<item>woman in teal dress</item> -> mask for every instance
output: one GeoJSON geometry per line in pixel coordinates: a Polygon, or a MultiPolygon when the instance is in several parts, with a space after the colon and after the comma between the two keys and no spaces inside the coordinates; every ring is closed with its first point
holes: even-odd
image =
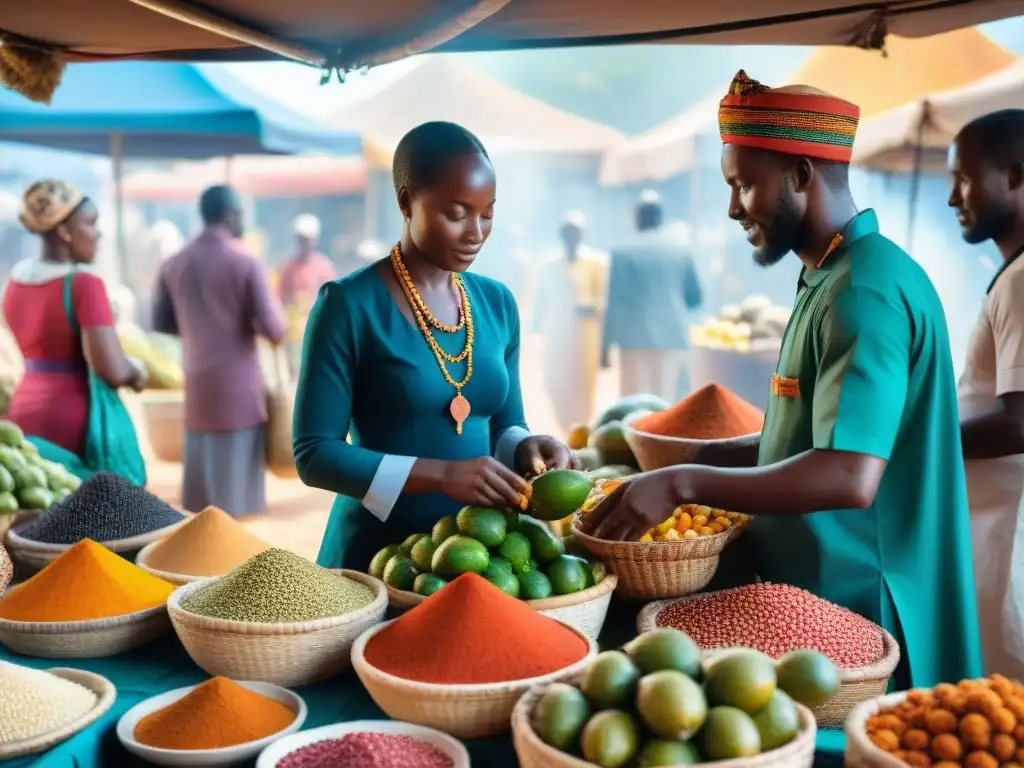
{"type": "Polygon", "coordinates": [[[495,172],[480,141],[466,130],[452,123],[432,122],[411,130],[396,147],[393,174],[398,203],[405,219],[402,236],[389,257],[322,287],[307,324],[295,406],[293,443],[297,469],[305,484],[337,492],[318,559],[321,566],[365,569],[376,551],[413,533],[428,532],[437,520],[467,504],[514,507],[526,486],[524,478],[540,468],[570,467],[574,460],[568,448],[552,437],[530,435],[524,417],[519,376],[520,329],[518,311],[512,294],[502,283],[467,272],[491,232],[496,192],[495,172]]]}

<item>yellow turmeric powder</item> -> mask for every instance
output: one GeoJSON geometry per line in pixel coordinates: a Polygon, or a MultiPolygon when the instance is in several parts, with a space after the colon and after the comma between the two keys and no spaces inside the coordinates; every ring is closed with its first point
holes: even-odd
{"type": "Polygon", "coordinates": [[[146,572],[92,540],[86,539],[76,544],[23,584],[0,597],[0,619],[29,622],[57,622],[91,620],[119,616],[155,607],[164,603],[174,589],[173,585],[146,572]]]}

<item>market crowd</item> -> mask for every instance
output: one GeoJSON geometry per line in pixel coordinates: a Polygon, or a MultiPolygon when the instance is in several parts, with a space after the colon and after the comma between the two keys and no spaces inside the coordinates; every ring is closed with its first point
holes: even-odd
{"type": "MultiPolygon", "coordinates": [[[[1018,522],[1024,479],[1024,133],[1024,111],[1005,109],[964,126],[950,151],[950,206],[968,243],[995,242],[1005,259],[980,308],[963,378],[956,382],[944,310],[924,269],[879,230],[878,217],[850,194],[849,170],[859,117],[858,106],[807,86],[768,87],[740,72],[720,104],[721,171],[731,193],[727,215],[746,231],[756,264],[768,268],[794,253],[802,268],[760,432],[737,439],[707,442],[693,463],[638,475],[612,493],[586,520],[590,532],[604,539],[636,540],[678,505],[693,503],[755,515],[747,539],[749,564],[761,579],[798,586],[869,618],[899,639],[903,657],[895,679],[901,690],[996,672],[1024,680],[1024,532],[1018,522]]],[[[304,483],[337,493],[318,560],[322,566],[366,569],[371,554],[467,505],[515,506],[535,473],[576,465],[576,457],[559,437],[533,434],[525,419],[519,368],[523,330],[517,301],[506,285],[471,270],[494,225],[498,179],[480,139],[455,123],[431,122],[409,131],[394,154],[393,182],[404,224],[388,254],[339,279],[317,247],[321,224],[309,215],[295,221],[295,253],[274,284],[242,245],[242,205],[230,186],[212,187],[200,199],[204,231],[161,265],[151,303],[154,329],[183,338],[186,394],[183,506],[196,511],[213,504],[234,515],[263,511],[267,412],[256,339],[286,348],[299,372],[292,430],[295,465],[304,483]]],[[[39,256],[16,264],[3,293],[3,315],[26,360],[26,372],[11,401],[9,418],[70,462],[106,456],[104,468],[130,474],[139,463],[137,441],[115,391],[146,386],[145,371],[122,351],[104,283],[88,269],[97,253],[99,210],[71,184],[45,179],[25,191],[20,221],[39,238],[39,256]],[[93,416],[102,406],[115,432],[97,432],[93,416]]],[[[597,367],[613,346],[622,352],[623,390],[676,395],[685,372],[686,313],[702,305],[702,291],[691,256],[664,230],[660,200],[648,192],[636,208],[636,237],[607,256],[586,248],[582,214],[568,214],[561,233],[565,251],[539,274],[534,322],[547,340],[547,384],[564,427],[590,416],[597,367]]]]}

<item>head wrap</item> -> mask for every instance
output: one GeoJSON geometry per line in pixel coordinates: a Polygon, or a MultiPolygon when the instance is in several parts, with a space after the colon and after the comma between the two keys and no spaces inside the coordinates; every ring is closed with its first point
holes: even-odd
{"type": "Polygon", "coordinates": [[[297,216],[293,222],[293,232],[296,236],[314,240],[319,238],[321,231],[321,221],[314,215],[306,213],[297,216]]]}
{"type": "Polygon", "coordinates": [[[34,183],[24,192],[19,217],[22,224],[30,231],[36,234],[43,234],[49,232],[65,221],[85,199],[83,194],[71,183],[54,179],[46,179],[34,183]]]}
{"type": "Polygon", "coordinates": [[[585,216],[580,210],[572,210],[565,213],[564,223],[571,226],[581,229],[585,229],[587,221],[585,216]]]}
{"type": "Polygon", "coordinates": [[[861,109],[856,105],[809,86],[796,85],[772,89],[750,78],[741,69],[731,83],[728,94],[721,100],[719,110],[719,127],[723,143],[758,148],[776,152],[835,162],[850,163],[861,109]]]}

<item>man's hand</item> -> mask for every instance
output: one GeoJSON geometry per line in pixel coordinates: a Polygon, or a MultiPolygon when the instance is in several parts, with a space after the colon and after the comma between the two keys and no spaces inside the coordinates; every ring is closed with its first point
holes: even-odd
{"type": "Polygon", "coordinates": [[[690,502],[680,492],[680,474],[686,472],[686,467],[672,467],[638,475],[621,485],[594,509],[585,519],[583,525],[584,532],[597,538],[608,540],[636,541],[649,530],[666,520],[679,505],[690,502]]]}

